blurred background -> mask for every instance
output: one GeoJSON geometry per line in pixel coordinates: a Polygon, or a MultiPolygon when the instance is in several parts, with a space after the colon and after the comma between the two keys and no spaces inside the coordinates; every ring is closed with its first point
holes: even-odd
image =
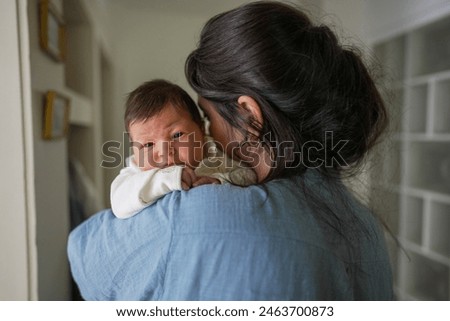
{"type": "MultiPolygon", "coordinates": [[[[3,100],[0,109],[0,140],[3,151],[0,157],[0,218],[0,300],[71,300],[79,298],[71,279],[66,253],[67,238],[71,229],[98,210],[109,207],[109,186],[123,165],[122,160],[110,156],[127,154],[123,123],[125,95],[144,81],[155,78],[165,78],[182,86],[195,98],[184,77],[184,61],[190,51],[195,48],[203,24],[213,15],[250,1],[233,0],[11,0],[0,2],[0,37],[2,44],[0,55],[0,96],[3,100]],[[50,100],[46,96],[50,90],[63,99],[53,101],[54,118],[68,124],[68,132],[62,137],[44,139],[42,133],[46,126],[44,111],[50,100]],[[64,98],[70,100],[70,112],[66,117],[56,111],[64,110],[64,98]],[[120,146],[103,144],[113,141],[121,142],[120,146]]],[[[395,237],[388,236],[395,279],[395,292],[398,300],[450,300],[450,0],[413,1],[409,0],[388,1],[334,0],[293,0],[288,2],[303,8],[314,20],[332,26],[344,44],[355,44],[363,49],[370,63],[375,56],[384,68],[376,69],[379,83],[392,115],[391,127],[384,143],[378,146],[360,177],[350,182],[369,203],[388,223],[395,237]]]]}

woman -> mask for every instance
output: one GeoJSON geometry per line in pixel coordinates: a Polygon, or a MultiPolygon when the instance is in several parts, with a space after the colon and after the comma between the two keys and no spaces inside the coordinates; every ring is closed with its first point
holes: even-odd
{"type": "Polygon", "coordinates": [[[253,168],[257,174],[259,184],[245,188],[229,185],[208,185],[170,194],[129,220],[117,220],[109,210],[99,213],[72,232],[69,242],[69,256],[73,275],[85,299],[120,300],[392,300],[392,285],[389,261],[380,225],[374,216],[348,192],[340,179],[357,167],[377,140],[386,125],[386,112],[379,94],[363,63],[355,52],[341,47],[332,31],[324,26],[314,26],[303,13],[287,5],[274,2],[256,2],[229,11],[212,18],[204,27],[198,47],[186,60],[186,73],[190,84],[199,95],[199,104],[210,121],[211,134],[229,155],[253,168]]]}

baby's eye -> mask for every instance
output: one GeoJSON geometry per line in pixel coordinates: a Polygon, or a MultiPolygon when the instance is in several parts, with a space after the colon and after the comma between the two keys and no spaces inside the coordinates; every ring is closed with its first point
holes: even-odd
{"type": "Polygon", "coordinates": [[[147,142],[149,143],[146,143],[142,146],[145,148],[149,148],[153,147],[154,144],[151,142],[147,142]]]}
{"type": "Polygon", "coordinates": [[[182,132],[178,132],[176,133],[171,137],[174,139],[180,138],[183,134],[182,132]]]}

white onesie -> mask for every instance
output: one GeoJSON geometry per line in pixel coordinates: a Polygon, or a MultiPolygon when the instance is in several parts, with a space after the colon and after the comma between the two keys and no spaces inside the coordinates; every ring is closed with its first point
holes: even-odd
{"type": "MultiPolygon", "coordinates": [[[[169,192],[176,190],[182,190],[181,183],[181,178],[183,167],[178,165],[160,169],[154,169],[143,171],[135,164],[133,155],[127,159],[127,167],[123,168],[111,184],[111,194],[110,192],[112,210],[116,217],[123,219],[128,218],[136,214],[144,208],[150,205],[169,192]]],[[[195,170],[196,176],[209,176],[217,179],[222,183],[230,183],[242,186],[248,186],[257,182],[257,178],[255,173],[252,169],[239,166],[237,161],[233,161],[217,148],[213,140],[210,136],[205,136],[205,142],[207,145],[207,156],[203,159],[195,170]]]]}

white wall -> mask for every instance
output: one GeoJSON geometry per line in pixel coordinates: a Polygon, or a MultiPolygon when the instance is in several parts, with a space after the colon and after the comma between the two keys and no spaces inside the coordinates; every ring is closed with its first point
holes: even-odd
{"type": "MultiPolygon", "coordinates": [[[[177,83],[187,90],[191,90],[184,77],[184,65],[187,55],[195,48],[201,29],[206,21],[214,15],[250,1],[240,0],[192,0],[188,1],[176,0],[172,1],[158,0],[147,1],[131,0],[126,1],[112,0],[107,8],[109,12],[110,33],[114,41],[112,50],[121,66],[125,89],[124,94],[130,91],[144,81],[154,78],[161,77],[177,83]]],[[[317,4],[322,1],[297,1],[304,5],[311,13],[315,13],[319,10],[317,4]]]]}
{"type": "Polygon", "coordinates": [[[0,10],[2,17],[0,24],[0,37],[2,41],[2,49],[0,53],[0,93],[2,99],[2,107],[0,107],[0,145],[3,151],[0,155],[0,197],[1,201],[0,222],[0,300],[26,300],[32,298],[31,269],[29,262],[30,250],[28,240],[28,222],[26,172],[26,158],[24,119],[24,108],[22,96],[22,82],[20,62],[18,9],[15,1],[0,1],[0,10]]]}
{"type": "Polygon", "coordinates": [[[447,0],[398,0],[394,1],[388,0],[379,0],[375,1],[362,1],[363,10],[363,14],[365,18],[364,22],[366,27],[368,40],[372,43],[392,37],[411,29],[417,28],[447,15],[450,11],[450,2],[447,0]]]}
{"type": "Polygon", "coordinates": [[[362,14],[363,10],[363,1],[359,0],[322,0],[322,20],[334,27],[334,28],[344,43],[355,44],[367,42],[367,31],[362,14]]]}
{"type": "Polygon", "coordinates": [[[184,76],[184,63],[188,54],[195,46],[202,26],[207,19],[214,14],[235,6],[244,2],[239,0],[227,1],[204,1],[200,0],[182,1],[151,1],[144,2],[136,0],[127,1],[113,0],[108,9],[110,13],[110,31],[114,38],[112,50],[116,59],[121,65],[122,72],[121,76],[124,81],[124,95],[136,87],[144,81],[154,78],[164,78],[177,83],[188,89],[187,83],[184,76]]]}
{"type": "MultiPolygon", "coordinates": [[[[38,34],[39,26],[38,1],[28,0],[29,31],[31,68],[32,107],[34,150],[34,159],[35,175],[34,179],[36,204],[36,242],[38,249],[38,294],[40,300],[64,300],[70,298],[70,277],[66,251],[67,237],[69,229],[69,217],[67,163],[67,139],[60,139],[48,141],[42,139],[42,124],[43,102],[42,96],[48,89],[62,91],[64,83],[64,65],[53,60],[40,49],[38,34]]],[[[61,11],[62,6],[60,0],[51,2],[61,11]]]]}

